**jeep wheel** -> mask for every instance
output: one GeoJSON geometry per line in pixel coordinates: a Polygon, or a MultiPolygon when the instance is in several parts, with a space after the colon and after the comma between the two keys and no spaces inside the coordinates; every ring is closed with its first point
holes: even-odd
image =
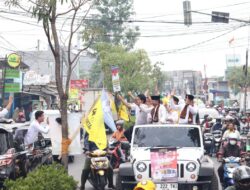
{"type": "Polygon", "coordinates": [[[210,190],[219,190],[218,176],[217,176],[215,172],[214,171],[212,178],[211,179],[211,183],[210,190]]]}
{"type": "Polygon", "coordinates": [[[121,175],[120,177],[119,172],[116,177],[116,190],[123,190],[122,188],[121,179],[121,175]]]}

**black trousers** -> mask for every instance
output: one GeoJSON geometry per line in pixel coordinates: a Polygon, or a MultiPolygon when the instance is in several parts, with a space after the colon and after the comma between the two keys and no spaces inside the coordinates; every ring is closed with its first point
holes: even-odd
{"type": "Polygon", "coordinates": [[[219,168],[218,169],[218,175],[221,183],[223,183],[224,173],[224,164],[221,164],[219,168]]]}
{"type": "Polygon", "coordinates": [[[131,126],[131,127],[127,129],[124,133],[124,135],[131,144],[133,130],[134,128],[134,126],[131,126]]]}
{"type": "MultiPolygon", "coordinates": [[[[81,188],[84,189],[85,185],[86,182],[88,178],[91,171],[90,165],[91,163],[91,159],[87,157],[86,157],[83,170],[82,169],[81,180],[81,188]]],[[[111,166],[110,165],[107,171],[107,175],[108,183],[110,186],[113,186],[113,170],[111,166]]]]}

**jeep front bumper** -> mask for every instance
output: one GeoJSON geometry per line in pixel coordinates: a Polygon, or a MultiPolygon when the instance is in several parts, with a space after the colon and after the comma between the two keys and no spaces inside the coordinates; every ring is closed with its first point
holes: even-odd
{"type": "MultiPolygon", "coordinates": [[[[211,181],[197,181],[195,182],[178,182],[178,190],[211,190],[211,181]]],[[[137,182],[135,181],[123,181],[122,179],[121,184],[122,182],[122,187],[126,189],[132,189],[136,186],[137,182]]],[[[165,183],[160,183],[163,184],[165,183]]]]}

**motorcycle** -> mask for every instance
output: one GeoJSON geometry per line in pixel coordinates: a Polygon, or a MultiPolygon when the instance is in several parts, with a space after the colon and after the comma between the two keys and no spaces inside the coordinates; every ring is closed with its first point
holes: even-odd
{"type": "Polygon", "coordinates": [[[223,184],[224,188],[226,188],[230,186],[233,186],[234,185],[233,174],[233,173],[238,166],[239,168],[241,159],[240,157],[229,157],[227,158],[223,158],[224,164],[225,162],[224,167],[224,179],[223,184]]]}
{"type": "Polygon", "coordinates": [[[109,167],[109,161],[107,157],[107,152],[105,151],[100,150],[96,150],[94,151],[89,153],[89,155],[91,162],[90,166],[91,170],[88,180],[93,187],[97,190],[104,190],[106,185],[107,185],[107,170],[109,167]]]}
{"type": "Polygon", "coordinates": [[[129,142],[123,141],[119,141],[113,138],[111,138],[109,142],[109,155],[110,163],[113,169],[119,168],[120,164],[125,162],[129,160],[129,152],[130,146],[129,142]]]}
{"type": "Polygon", "coordinates": [[[212,152],[211,151],[213,144],[212,145],[213,141],[213,134],[209,133],[204,133],[204,148],[207,154],[211,154],[212,152]]]}
{"type": "Polygon", "coordinates": [[[213,136],[214,145],[213,143],[214,149],[214,153],[217,154],[217,152],[218,152],[221,145],[222,139],[222,131],[220,130],[216,130],[212,132],[213,136]]]}

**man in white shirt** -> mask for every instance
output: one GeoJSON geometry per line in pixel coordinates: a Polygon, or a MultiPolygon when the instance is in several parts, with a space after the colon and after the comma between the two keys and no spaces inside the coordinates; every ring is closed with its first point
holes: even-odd
{"type": "Polygon", "coordinates": [[[13,98],[14,97],[10,96],[9,97],[8,103],[6,107],[0,111],[0,119],[5,117],[8,113],[11,108],[13,102],[13,98]]]}
{"type": "Polygon", "coordinates": [[[45,118],[44,113],[43,111],[37,111],[35,114],[35,119],[31,124],[26,135],[25,136],[24,141],[26,145],[28,145],[32,144],[37,140],[39,132],[42,133],[47,134],[49,131],[49,122],[47,119],[47,124],[46,126],[42,126],[41,123],[43,123],[45,118]]]}
{"type": "MultiPolygon", "coordinates": [[[[193,124],[194,122],[194,115],[196,115],[198,111],[196,107],[194,106],[193,105],[194,96],[192,95],[187,94],[185,100],[185,104],[182,104],[176,105],[173,103],[173,99],[172,97],[171,99],[170,104],[171,108],[175,110],[179,110],[180,111],[180,115],[179,124],[193,124]]],[[[172,92],[171,97],[175,96],[174,95],[174,92],[173,94],[172,92]]]]}
{"type": "Polygon", "coordinates": [[[172,124],[177,124],[179,119],[179,117],[178,112],[174,110],[168,105],[166,105],[167,115],[166,119],[167,123],[172,124]]]}
{"type": "Polygon", "coordinates": [[[143,125],[147,124],[147,117],[148,113],[150,113],[153,108],[153,106],[149,106],[145,104],[146,102],[146,96],[142,94],[139,94],[135,99],[135,103],[129,104],[131,103],[127,103],[120,95],[118,97],[126,107],[130,109],[135,110],[135,115],[136,119],[135,121],[135,125],[143,125]]]}
{"type": "MultiPolygon", "coordinates": [[[[150,113],[154,106],[146,105],[146,96],[143,94],[139,94],[137,97],[133,98],[135,103],[130,104],[125,101],[122,96],[118,95],[118,98],[127,108],[135,110],[135,125],[143,125],[147,124],[147,117],[149,113],[150,113]]],[[[132,134],[134,126],[132,126],[124,132],[125,137],[127,138],[129,142],[131,142],[132,134]]]]}
{"type": "Polygon", "coordinates": [[[152,112],[148,114],[148,122],[154,124],[162,124],[166,123],[166,111],[165,107],[161,104],[160,103],[160,96],[151,96],[152,102],[152,103],[154,107],[151,111],[152,112]]]}

